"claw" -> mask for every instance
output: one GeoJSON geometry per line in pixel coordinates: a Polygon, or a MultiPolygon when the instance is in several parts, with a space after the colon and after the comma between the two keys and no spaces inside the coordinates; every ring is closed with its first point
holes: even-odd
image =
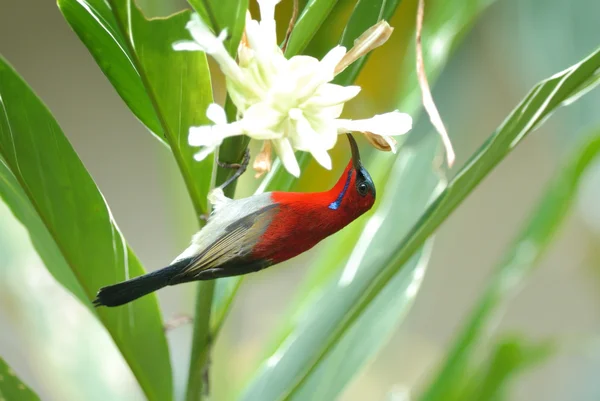
{"type": "Polygon", "coordinates": [[[241,176],[246,170],[249,164],[250,158],[250,152],[248,148],[245,151],[244,156],[241,163],[228,163],[217,160],[217,165],[224,168],[236,169],[235,173],[224,182],[224,183],[217,187],[218,188],[223,189],[241,176]]]}

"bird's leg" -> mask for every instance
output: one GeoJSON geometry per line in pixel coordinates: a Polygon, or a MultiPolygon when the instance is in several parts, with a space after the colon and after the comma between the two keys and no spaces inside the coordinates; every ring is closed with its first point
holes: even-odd
{"type": "Polygon", "coordinates": [[[236,169],[235,173],[217,188],[223,189],[234,181],[245,172],[249,164],[250,158],[250,152],[248,147],[245,152],[241,163],[228,163],[217,160],[217,164],[219,167],[231,169],[236,169]]]}

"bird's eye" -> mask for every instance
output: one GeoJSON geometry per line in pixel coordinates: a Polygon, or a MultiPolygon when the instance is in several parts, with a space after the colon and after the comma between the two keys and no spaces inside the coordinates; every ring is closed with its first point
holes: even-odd
{"type": "Polygon", "coordinates": [[[357,184],[357,190],[361,196],[365,196],[366,195],[368,191],[368,187],[366,183],[364,182],[357,184]]]}

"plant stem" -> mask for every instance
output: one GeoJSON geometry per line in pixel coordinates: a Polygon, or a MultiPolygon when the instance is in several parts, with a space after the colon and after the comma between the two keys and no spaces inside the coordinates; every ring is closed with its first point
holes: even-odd
{"type": "MultiPolygon", "coordinates": [[[[192,340],[192,349],[188,377],[188,383],[186,393],[186,401],[204,401],[208,395],[210,377],[208,368],[212,343],[214,338],[210,330],[210,324],[213,298],[215,287],[215,280],[199,281],[196,303],[193,335],[192,340]]],[[[219,159],[226,162],[232,162],[241,161],[248,143],[247,137],[234,137],[226,140],[219,151],[219,159]]],[[[231,169],[217,168],[216,185],[220,185],[233,173],[231,169]]],[[[227,98],[226,109],[228,118],[231,122],[235,117],[236,110],[232,103],[227,98]]],[[[236,187],[235,180],[225,188],[224,192],[227,197],[233,197],[236,187]]]]}
{"type": "Polygon", "coordinates": [[[189,367],[188,384],[186,392],[186,401],[202,401],[208,393],[208,363],[212,341],[209,329],[210,316],[215,282],[211,281],[200,281],[198,285],[198,291],[196,301],[196,310],[197,314],[194,321],[194,326],[192,348],[190,363],[189,367]]]}

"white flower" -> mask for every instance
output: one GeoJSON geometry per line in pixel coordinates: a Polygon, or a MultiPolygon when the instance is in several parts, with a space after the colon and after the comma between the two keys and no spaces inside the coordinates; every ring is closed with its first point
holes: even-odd
{"type": "MultiPolygon", "coordinates": [[[[383,137],[393,151],[395,142],[390,136],[403,135],[411,129],[412,121],[410,116],[397,110],[362,120],[340,119],[344,103],[356,97],[360,91],[360,86],[342,86],[330,83],[338,72],[373,48],[346,53],[345,47],[335,46],[321,60],[300,54],[287,60],[277,44],[274,13],[277,0],[258,0],[261,16],[260,22],[252,19],[247,15],[245,37],[238,50],[239,64],[229,55],[222,42],[227,37],[226,30],[215,36],[196,13],[186,26],[194,41],[183,41],[173,44],[174,50],[191,51],[204,51],[215,59],[226,77],[227,90],[238,111],[238,120],[227,124],[224,109],[214,103],[209,106],[206,116],[215,124],[210,126],[190,127],[189,145],[202,147],[195,156],[196,160],[202,160],[219,146],[225,138],[238,135],[246,135],[254,139],[270,141],[286,169],[295,176],[299,176],[300,170],[294,151],[299,150],[309,152],[324,168],[331,169],[332,162],[328,152],[336,143],[338,134],[354,131],[367,132],[383,137]]],[[[391,33],[391,28],[384,21],[379,24],[377,46],[383,43],[391,33]]]]}

